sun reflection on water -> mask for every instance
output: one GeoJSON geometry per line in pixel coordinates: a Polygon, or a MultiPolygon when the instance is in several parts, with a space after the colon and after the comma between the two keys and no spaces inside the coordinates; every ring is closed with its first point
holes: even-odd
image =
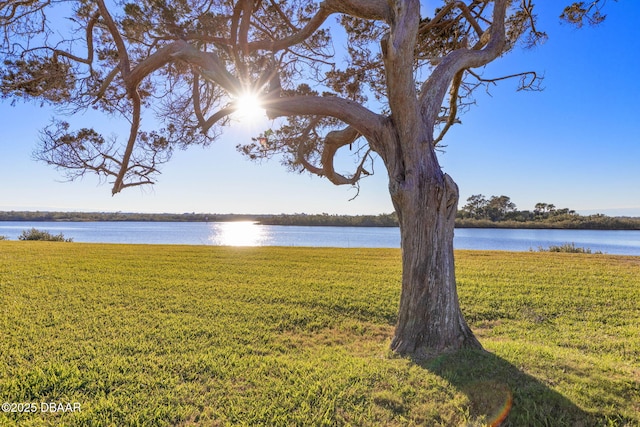
{"type": "Polygon", "coordinates": [[[215,223],[211,224],[211,234],[209,240],[213,245],[232,246],[259,246],[265,238],[265,234],[261,225],[251,221],[238,221],[234,222],[215,223]]]}

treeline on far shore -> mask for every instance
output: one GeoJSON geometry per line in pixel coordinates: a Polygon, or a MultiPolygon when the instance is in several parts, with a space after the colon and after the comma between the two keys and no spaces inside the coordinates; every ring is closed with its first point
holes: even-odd
{"type": "Polygon", "coordinates": [[[583,216],[578,215],[568,219],[544,220],[528,220],[524,221],[508,220],[493,221],[489,220],[465,219],[456,218],[456,228],[501,228],[524,229],[576,229],[599,230],[640,230],[640,218],[636,217],[611,217],[600,214],[583,216]]]}
{"type": "Polygon", "coordinates": [[[179,214],[169,213],[139,213],[117,212],[67,212],[45,211],[0,211],[0,221],[24,221],[47,222],[92,222],[107,221],[150,222],[217,222],[240,221],[257,221],[258,215],[216,214],[188,213],[179,214]]]}
{"type": "MultiPolygon", "coordinates": [[[[0,211],[0,221],[28,221],[35,222],[56,221],[65,222],[73,221],[84,222],[107,221],[170,222],[210,222],[253,221],[266,225],[329,226],[394,227],[398,226],[396,213],[370,215],[301,214],[282,214],[276,215],[254,214],[214,214],[192,213],[175,214],[167,213],[83,212],[16,211],[0,211]]],[[[555,211],[539,213],[530,213],[526,211],[512,211],[500,218],[472,217],[463,208],[458,214],[456,221],[456,228],[503,228],[580,229],[640,230],[640,217],[612,217],[600,214],[583,216],[563,209],[555,211]]]]}
{"type": "Polygon", "coordinates": [[[396,214],[364,215],[331,215],[326,213],[320,214],[280,214],[276,215],[268,214],[214,214],[192,213],[175,214],[167,213],[137,213],[109,212],[59,212],[37,211],[0,211],[0,221],[22,221],[43,222],[47,221],[67,222],[118,221],[141,222],[212,222],[253,221],[267,225],[331,226],[393,227],[398,227],[396,214]]]}

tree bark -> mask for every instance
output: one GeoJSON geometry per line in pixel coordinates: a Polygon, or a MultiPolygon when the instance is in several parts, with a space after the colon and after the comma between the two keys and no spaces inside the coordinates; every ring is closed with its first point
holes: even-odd
{"type": "Polygon", "coordinates": [[[432,152],[434,164],[415,170],[401,182],[391,181],[390,191],[400,224],[402,255],[402,287],[398,319],[391,347],[397,353],[423,359],[464,348],[483,349],[464,319],[459,304],[455,279],[453,241],[455,217],[458,199],[458,188],[452,178],[441,171],[432,152]]]}
{"type": "Polygon", "coordinates": [[[441,114],[443,101],[455,78],[465,69],[479,67],[492,61],[502,53],[506,42],[505,25],[505,13],[511,1],[495,0],[492,23],[487,33],[491,38],[482,49],[457,49],[444,56],[417,93],[414,73],[415,47],[420,18],[420,2],[415,0],[388,2],[394,5],[389,32],[381,41],[381,49],[384,62],[390,111],[387,132],[380,143],[373,147],[383,159],[390,177],[389,186],[391,197],[400,223],[402,255],[402,287],[398,320],[391,348],[398,353],[418,358],[426,358],[464,348],[482,348],[464,319],[458,301],[455,276],[453,242],[455,217],[458,199],[458,188],[452,178],[443,173],[436,157],[433,134],[441,114]]]}

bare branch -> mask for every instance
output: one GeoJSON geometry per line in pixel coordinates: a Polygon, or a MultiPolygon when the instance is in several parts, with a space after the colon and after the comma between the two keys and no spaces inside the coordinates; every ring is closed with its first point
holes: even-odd
{"type": "Polygon", "coordinates": [[[87,24],[85,34],[87,46],[87,58],[82,58],[60,49],[54,49],[54,55],[63,56],[77,62],[86,64],[90,66],[92,65],[94,56],[93,35],[93,30],[100,16],[100,12],[95,12],[91,17],[87,24]]]}
{"type": "Polygon", "coordinates": [[[488,84],[495,85],[497,82],[505,80],[518,78],[519,80],[517,91],[542,91],[541,84],[542,77],[538,76],[537,72],[533,71],[522,72],[495,78],[484,78],[471,70],[467,70],[473,77],[477,79],[480,84],[488,84]]]}

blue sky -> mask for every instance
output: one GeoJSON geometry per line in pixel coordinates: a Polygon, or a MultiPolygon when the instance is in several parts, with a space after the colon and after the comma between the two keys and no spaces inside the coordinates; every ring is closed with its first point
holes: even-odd
{"type": "MultiPolygon", "coordinates": [[[[492,64],[484,73],[488,77],[533,69],[545,75],[544,92],[515,92],[516,83],[508,81],[477,97],[477,105],[462,117],[462,123],[447,135],[445,152],[440,155],[441,164],[460,186],[461,206],[471,194],[508,195],[519,209],[532,209],[536,202],[545,202],[587,213],[640,216],[640,29],[637,24],[640,16],[640,1],[624,0],[607,3],[607,21],[599,27],[578,29],[559,23],[560,3],[539,0],[539,27],[549,34],[549,41],[533,50],[518,50],[492,64]]],[[[52,112],[32,104],[19,104],[14,107],[5,102],[0,107],[2,130],[0,138],[0,210],[122,211],[126,212],[305,213],[374,214],[393,211],[387,190],[387,180],[383,165],[377,163],[375,176],[363,180],[358,198],[350,202],[356,191],[348,187],[337,187],[320,178],[289,173],[276,161],[258,164],[245,160],[234,148],[239,139],[246,139],[262,130],[258,124],[239,123],[206,150],[198,147],[176,153],[154,186],[128,189],[112,198],[109,184],[100,185],[96,177],[88,175],[80,181],[66,182],[59,172],[30,158],[40,131],[48,122],[52,112]]],[[[99,116],[87,116],[86,121],[102,120],[99,116]]]]}

